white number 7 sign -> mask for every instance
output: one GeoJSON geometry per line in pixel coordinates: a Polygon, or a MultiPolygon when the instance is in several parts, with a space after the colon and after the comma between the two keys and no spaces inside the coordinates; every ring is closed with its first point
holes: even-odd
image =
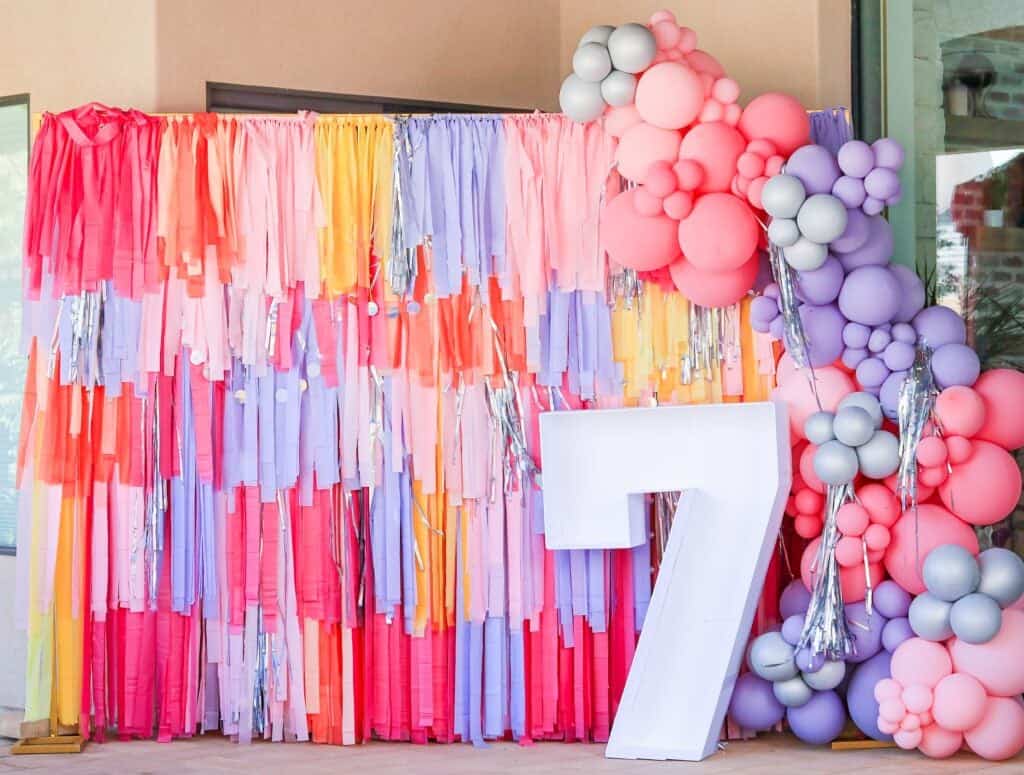
{"type": "Polygon", "coordinates": [[[642,498],[649,492],[683,491],[606,752],[608,758],[701,760],[714,753],[791,485],[789,429],[785,406],[771,402],[544,413],[540,418],[545,534],[550,549],[621,548],[642,544],[647,527],[642,498]]]}

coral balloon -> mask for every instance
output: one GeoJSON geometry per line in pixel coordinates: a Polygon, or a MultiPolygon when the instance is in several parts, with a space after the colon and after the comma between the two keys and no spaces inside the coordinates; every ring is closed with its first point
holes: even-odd
{"type": "Polygon", "coordinates": [[[911,594],[920,594],[926,590],[921,574],[921,564],[930,551],[939,545],[953,543],[963,547],[976,556],[979,549],[977,537],[971,527],[942,507],[934,504],[920,503],[916,509],[908,508],[890,529],[891,541],[886,550],[884,563],[889,576],[911,594]]]}
{"type": "MultiPolygon", "coordinates": [[[[866,593],[866,582],[864,569],[862,563],[852,567],[840,567],[840,582],[843,598],[846,603],[854,603],[864,600],[866,593]]],[[[808,590],[813,589],[814,578],[816,571],[813,567],[821,538],[816,538],[807,545],[801,558],[801,579],[808,590]]],[[[880,564],[869,563],[869,575],[873,589],[884,579],[884,572],[880,564]]]]}
{"type": "Polygon", "coordinates": [[[1024,707],[1017,698],[993,697],[988,700],[985,714],[979,724],[964,734],[965,741],[972,751],[987,760],[1000,761],[1009,759],[1024,749],[1024,707]]]}
{"type": "Polygon", "coordinates": [[[1019,501],[1022,489],[1021,473],[1013,457],[1005,449],[989,441],[974,440],[972,444],[973,452],[965,462],[953,465],[949,475],[939,488],[939,494],[944,505],[964,521],[974,525],[982,526],[994,524],[1012,513],[1019,501]]]}
{"type": "Polygon", "coordinates": [[[759,227],[751,209],[745,202],[730,194],[712,192],[697,199],[690,215],[678,224],[678,241],[684,255],[696,268],[710,272],[725,272],[737,269],[749,261],[758,244],[759,227]]]}
{"type": "Polygon", "coordinates": [[[808,488],[818,494],[824,494],[826,489],[825,485],[818,477],[814,469],[814,457],[817,450],[817,445],[807,445],[801,453],[798,466],[801,476],[808,488]]]}
{"type": "Polygon", "coordinates": [[[921,685],[933,690],[940,681],[954,671],[949,653],[943,644],[919,638],[912,638],[899,645],[892,655],[891,668],[892,677],[904,686],[921,685]]]}
{"type": "Polygon", "coordinates": [[[834,412],[843,398],[854,391],[854,384],[850,377],[840,369],[830,366],[813,369],[813,375],[798,372],[787,352],[780,360],[778,368],[778,386],[772,394],[787,405],[793,439],[805,439],[803,427],[807,417],[820,410],[809,380],[814,380],[821,403],[821,409],[834,412]],[[788,368],[793,374],[787,379],[784,373],[788,368]]]}
{"type": "Polygon", "coordinates": [[[964,673],[953,673],[940,681],[935,687],[932,713],[936,723],[949,730],[964,732],[975,726],[981,721],[986,709],[987,694],[981,683],[971,675],[964,673]]]}
{"type": "Polygon", "coordinates": [[[660,161],[674,162],[677,156],[681,135],[676,131],[657,127],[645,122],[641,122],[629,128],[622,136],[616,150],[615,156],[620,174],[630,180],[641,183],[653,163],[660,161]]]}
{"type": "Polygon", "coordinates": [[[676,222],[664,215],[645,216],[637,212],[635,198],[640,189],[621,192],[608,203],[601,217],[601,239],[611,259],[623,266],[640,271],[652,271],[667,265],[678,256],[678,245],[676,239],[676,222]]]}
{"type": "Polygon", "coordinates": [[[1024,403],[1021,399],[1024,394],[1024,373],[1012,369],[1000,368],[983,372],[972,388],[982,397],[986,412],[985,422],[977,434],[978,438],[995,443],[1007,450],[1014,450],[1024,446],[1024,403]]]}
{"type": "Polygon", "coordinates": [[[783,93],[769,92],[754,98],[743,111],[737,127],[748,140],[765,139],[772,141],[780,154],[787,156],[797,148],[808,143],[810,134],[810,122],[804,107],[794,98],[783,93]]]}
{"type": "Polygon", "coordinates": [[[983,644],[970,644],[958,638],[954,638],[948,643],[955,671],[969,674],[978,680],[989,694],[1001,696],[1015,696],[1024,692],[1024,661],[1021,657],[1021,646],[1024,642],[1024,612],[1013,609],[1004,609],[1002,615],[1002,625],[995,637],[983,644]]]}
{"type": "Polygon", "coordinates": [[[673,281],[678,290],[693,303],[707,307],[725,307],[736,303],[752,289],[758,273],[760,261],[760,256],[756,252],[747,262],[735,270],[724,272],[710,272],[699,269],[685,258],[681,258],[670,264],[669,269],[673,281]]]}
{"type": "Polygon", "coordinates": [[[736,173],[738,159],[743,153],[746,146],[746,140],[734,127],[722,122],[701,123],[687,131],[679,147],[679,160],[688,159],[698,162],[704,170],[704,179],[697,189],[697,193],[722,192],[729,192],[731,180],[736,173]]]}
{"type": "Polygon", "coordinates": [[[868,512],[872,522],[888,527],[895,523],[900,514],[899,502],[893,492],[881,484],[872,483],[860,487],[857,491],[857,495],[861,503],[868,512]]]}
{"type": "Polygon", "coordinates": [[[694,69],[701,73],[707,74],[714,80],[724,77],[726,73],[724,68],[715,57],[702,50],[693,50],[687,54],[685,58],[688,64],[694,69]]]}
{"type": "Polygon", "coordinates": [[[934,411],[945,434],[972,437],[978,433],[985,423],[985,403],[981,395],[971,387],[963,386],[951,386],[942,391],[936,399],[934,411]]]}
{"type": "Polygon", "coordinates": [[[665,62],[653,66],[641,75],[636,87],[635,104],[638,112],[643,119],[654,126],[671,130],[680,129],[688,125],[698,116],[704,103],[704,85],[699,75],[692,67],[676,62],[665,62]]]}

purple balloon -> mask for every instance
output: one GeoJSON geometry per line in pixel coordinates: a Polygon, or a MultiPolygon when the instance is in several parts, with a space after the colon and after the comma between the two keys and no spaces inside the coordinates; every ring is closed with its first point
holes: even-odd
{"type": "Polygon", "coordinates": [[[900,182],[899,177],[895,171],[883,167],[879,167],[870,172],[864,180],[864,187],[867,195],[884,201],[900,192],[900,182]]]}
{"type": "Polygon", "coordinates": [[[871,352],[876,353],[883,352],[892,340],[889,329],[878,327],[873,330],[869,338],[868,348],[871,352]]]}
{"type": "Polygon", "coordinates": [[[884,414],[891,419],[896,419],[898,412],[898,408],[899,390],[908,373],[906,370],[892,372],[882,384],[879,390],[878,396],[884,414]]]}
{"type": "Polygon", "coordinates": [[[868,238],[858,246],[849,250],[842,250],[839,241],[831,242],[831,247],[848,272],[861,266],[874,265],[884,265],[888,263],[893,254],[894,239],[891,225],[882,217],[876,215],[872,217],[865,216],[868,226],[868,238]]]}
{"type": "Polygon", "coordinates": [[[848,369],[855,370],[863,361],[869,357],[868,351],[863,348],[851,348],[847,347],[843,352],[842,357],[842,362],[848,369]]]}
{"type": "Polygon", "coordinates": [[[797,667],[803,672],[812,673],[818,672],[823,666],[826,661],[826,656],[822,653],[813,653],[809,648],[805,647],[800,649],[796,652],[795,659],[797,667]]]}
{"type": "Polygon", "coordinates": [[[843,350],[842,330],[847,322],[835,304],[821,305],[803,304],[798,308],[807,341],[810,364],[815,368],[830,364],[840,357],[843,350]]]}
{"type": "Polygon", "coordinates": [[[810,603],[810,593],[800,579],[794,579],[784,589],[780,597],[779,607],[780,615],[784,620],[792,616],[805,613],[810,603]]]}
{"type": "Polygon", "coordinates": [[[792,153],[785,165],[785,174],[791,175],[798,178],[803,184],[808,196],[821,193],[831,193],[833,185],[840,175],[840,169],[833,154],[826,147],[811,144],[799,148],[792,153]]]}
{"type": "Polygon", "coordinates": [[[871,326],[876,326],[891,322],[898,309],[901,298],[901,291],[899,283],[887,266],[863,266],[853,270],[846,277],[838,299],[839,309],[847,319],[871,326]]]}
{"type": "Polygon", "coordinates": [[[915,344],[917,340],[917,332],[909,323],[899,322],[893,325],[891,331],[894,340],[911,344],[915,344]]]}
{"type": "Polygon", "coordinates": [[[889,267],[899,283],[901,290],[901,301],[894,320],[904,323],[911,321],[914,317],[924,306],[926,297],[923,283],[914,271],[905,266],[896,264],[889,267]]]}
{"type": "Polygon", "coordinates": [[[850,140],[840,147],[837,154],[837,163],[841,170],[847,175],[857,178],[865,178],[875,166],[874,152],[866,142],[859,140],[850,140]]]}
{"type": "Polygon", "coordinates": [[[876,357],[869,357],[862,361],[856,368],[856,377],[859,384],[866,389],[869,388],[880,388],[890,373],[881,359],[876,357]]]}
{"type": "Polygon", "coordinates": [[[874,154],[875,166],[897,171],[903,166],[905,155],[904,149],[900,143],[892,138],[884,137],[877,140],[872,144],[871,148],[874,154]]]}
{"type": "Polygon", "coordinates": [[[858,207],[847,210],[847,225],[842,235],[830,244],[834,252],[849,253],[862,247],[869,238],[871,231],[870,219],[858,207]]]}
{"type": "Polygon", "coordinates": [[[916,636],[909,622],[908,618],[904,616],[892,619],[883,627],[882,638],[883,648],[888,652],[893,652],[902,643],[907,640],[916,636]]]}
{"type": "Polygon", "coordinates": [[[795,646],[798,642],[803,628],[805,617],[803,613],[798,613],[786,618],[782,626],[781,633],[784,640],[791,645],[795,646]]]}
{"type": "Polygon", "coordinates": [[[832,194],[843,202],[847,208],[860,208],[866,196],[866,193],[863,181],[860,178],[844,175],[837,179],[832,188],[832,194]]]}
{"type": "Polygon", "coordinates": [[[818,305],[829,304],[837,298],[843,283],[845,275],[842,265],[835,257],[830,255],[822,266],[815,270],[799,272],[796,273],[795,289],[798,297],[811,304],[818,305]]]}
{"type": "Polygon", "coordinates": [[[762,292],[764,296],[775,299],[779,299],[781,292],[777,283],[772,282],[765,286],[762,292]]]}
{"type": "Polygon", "coordinates": [[[864,213],[870,216],[878,216],[883,210],[885,205],[884,201],[867,195],[862,205],[862,209],[864,213]]]}
{"type": "Polygon", "coordinates": [[[891,655],[884,650],[858,666],[852,675],[847,687],[846,700],[850,717],[856,726],[867,736],[880,741],[891,741],[892,737],[881,732],[877,726],[878,704],[874,697],[874,686],[884,679],[891,677],[891,655]]]}
{"type": "Polygon", "coordinates": [[[787,709],[786,716],[789,725],[794,734],[804,742],[815,745],[821,745],[829,743],[839,735],[846,723],[846,714],[844,704],[835,691],[814,692],[809,701],[802,706],[787,709]]]}
{"type": "Polygon", "coordinates": [[[977,381],[980,373],[980,361],[975,351],[965,344],[949,343],[936,349],[932,357],[932,372],[939,387],[943,389],[954,385],[971,386],[977,381]]]}
{"type": "Polygon", "coordinates": [[[907,370],[913,365],[915,354],[915,350],[914,346],[905,342],[897,341],[892,341],[886,348],[883,354],[883,359],[887,367],[893,372],[907,370]]]}
{"type": "Polygon", "coordinates": [[[768,331],[771,337],[777,340],[781,340],[783,337],[785,325],[783,317],[779,315],[771,321],[768,331]]]}
{"type": "Polygon", "coordinates": [[[858,602],[845,605],[846,617],[856,650],[854,655],[847,658],[847,663],[858,664],[876,655],[882,647],[881,636],[887,620],[879,611],[875,610],[869,615],[864,602],[858,602]]]}
{"type": "Polygon", "coordinates": [[[776,300],[766,296],[759,296],[752,299],[750,310],[751,322],[756,328],[759,323],[764,327],[757,330],[767,331],[770,323],[775,317],[779,315],[779,308],[776,300]]]}
{"type": "Polygon", "coordinates": [[[964,344],[966,340],[966,327],[963,318],[950,308],[939,305],[923,308],[913,319],[913,325],[921,341],[935,350],[945,344],[952,343],[964,344]]]}
{"type": "Polygon", "coordinates": [[[765,731],[776,725],[785,715],[785,707],[775,698],[772,688],[772,683],[749,671],[739,677],[733,689],[729,710],[729,715],[736,724],[744,729],[755,731],[765,731]]]}
{"type": "Polygon", "coordinates": [[[896,582],[891,579],[887,579],[878,584],[873,590],[873,605],[885,618],[892,619],[907,616],[911,601],[911,595],[896,582]]]}
{"type": "Polygon", "coordinates": [[[850,322],[844,327],[843,336],[844,343],[849,347],[861,349],[867,347],[871,332],[870,328],[859,323],[850,322]]]}

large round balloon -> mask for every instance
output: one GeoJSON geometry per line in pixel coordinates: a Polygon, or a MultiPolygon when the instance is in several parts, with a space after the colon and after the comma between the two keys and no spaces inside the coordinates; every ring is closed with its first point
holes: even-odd
{"type": "Polygon", "coordinates": [[[952,309],[939,305],[923,308],[913,319],[913,325],[918,334],[920,340],[934,350],[946,344],[964,344],[966,340],[966,326],[962,317],[952,309]]]}
{"type": "Polygon", "coordinates": [[[742,135],[733,127],[723,122],[699,123],[687,132],[679,146],[678,155],[680,159],[690,159],[699,163],[704,171],[703,181],[697,189],[697,193],[722,192],[729,192],[732,179],[736,173],[736,164],[739,157],[745,150],[746,142],[742,135]]]}
{"type": "Polygon", "coordinates": [[[891,676],[890,669],[891,654],[883,651],[875,655],[858,666],[853,673],[846,692],[846,701],[851,719],[861,732],[875,740],[884,741],[892,741],[892,736],[881,732],[877,727],[878,703],[874,696],[874,686],[880,681],[891,676]]]}
{"type": "Polygon", "coordinates": [[[698,198],[689,216],[678,224],[678,241],[684,255],[696,268],[711,272],[725,272],[740,268],[753,255],[758,242],[759,227],[750,208],[745,202],[730,194],[722,193],[711,193],[698,198]]]}
{"type": "Polygon", "coordinates": [[[955,670],[974,676],[991,695],[1014,696],[1024,692],[1024,661],[1021,657],[1020,644],[1024,642],[1024,612],[1013,609],[1005,609],[1002,615],[1002,626],[994,638],[983,644],[971,644],[955,637],[948,643],[955,670]]]}
{"type": "Polygon", "coordinates": [[[704,88],[700,76],[692,68],[678,62],[665,62],[655,65],[641,75],[636,89],[635,100],[636,108],[643,119],[652,125],[666,129],[680,129],[688,125],[698,116],[704,103],[704,88]]]}
{"type": "Polygon", "coordinates": [[[591,121],[601,116],[605,109],[606,105],[601,93],[600,82],[586,81],[573,72],[562,83],[559,94],[559,104],[562,112],[572,120],[583,123],[591,121]]]}
{"type": "Polygon", "coordinates": [[[841,246],[839,240],[831,246],[847,272],[862,266],[873,265],[887,265],[893,254],[894,239],[891,225],[880,215],[869,217],[867,227],[867,237],[856,248],[847,250],[846,246],[841,246]]]}
{"type": "Polygon", "coordinates": [[[639,73],[647,69],[654,60],[657,53],[657,45],[653,34],[645,25],[637,23],[628,23],[616,27],[609,35],[607,45],[612,63],[616,69],[630,73],[639,73]]]}
{"type": "Polygon", "coordinates": [[[1024,446],[1024,373],[1011,369],[1000,368],[988,370],[981,374],[973,388],[982,398],[985,408],[985,421],[977,434],[978,438],[995,443],[1007,450],[1014,450],[1024,446]]]}
{"type": "Polygon", "coordinates": [[[793,733],[804,742],[816,745],[826,744],[837,738],[845,725],[846,715],[842,700],[835,691],[824,691],[815,693],[807,703],[799,707],[789,708],[786,713],[786,718],[793,733]]]}
{"type": "Polygon", "coordinates": [[[797,100],[783,93],[769,92],[754,98],[743,111],[738,124],[738,128],[748,140],[767,139],[774,143],[780,154],[787,156],[795,150],[809,141],[810,123],[807,112],[797,100]]]}
{"type": "Polygon", "coordinates": [[[876,326],[890,322],[896,314],[902,301],[900,284],[888,267],[878,266],[864,266],[855,269],[847,275],[838,298],[839,308],[847,319],[867,326],[876,326]]]}
{"type": "Polygon", "coordinates": [[[703,307],[725,307],[736,303],[750,291],[756,279],[760,262],[760,257],[756,252],[747,262],[735,270],[724,272],[710,272],[699,269],[685,258],[680,258],[668,266],[672,279],[677,289],[690,301],[703,307]]]}
{"type": "Polygon", "coordinates": [[[818,398],[821,402],[821,408],[827,411],[835,411],[842,399],[854,391],[854,384],[849,375],[836,367],[830,366],[814,369],[813,374],[796,368],[789,353],[785,353],[780,360],[777,370],[778,386],[772,394],[787,405],[792,434],[795,439],[804,439],[804,425],[808,417],[819,409],[811,383],[812,378],[816,384],[818,398]]]}
{"type": "Polygon", "coordinates": [[[785,713],[785,708],[776,698],[772,690],[772,683],[763,679],[751,672],[743,674],[738,678],[734,687],[729,707],[729,717],[741,728],[754,731],[766,731],[781,721],[785,713]]]}
{"type": "Polygon", "coordinates": [[[624,132],[616,149],[615,155],[619,173],[626,178],[635,182],[643,182],[652,164],[659,161],[674,162],[677,156],[681,136],[679,132],[660,128],[642,121],[624,132]]]}
{"type": "MultiPolygon", "coordinates": [[[[961,519],[971,524],[980,526],[991,525],[1005,518],[1015,509],[1022,491],[1022,479],[1020,470],[1011,454],[997,445],[987,441],[973,440],[971,444],[973,450],[971,456],[964,462],[952,465],[951,473],[939,488],[939,494],[944,505],[961,519]]],[[[1024,400],[1023,394],[1018,400],[1024,400]]]]}
{"type": "Polygon", "coordinates": [[[924,559],[931,550],[942,544],[954,543],[965,548],[973,554],[977,554],[979,549],[977,537],[971,527],[942,507],[934,504],[921,503],[915,508],[908,508],[890,529],[891,540],[885,554],[884,563],[890,577],[911,594],[920,594],[926,590],[921,572],[924,559]]]}
{"type": "Polygon", "coordinates": [[[894,319],[897,322],[910,322],[924,306],[926,299],[924,284],[915,272],[906,266],[895,264],[890,267],[890,270],[896,278],[901,288],[901,301],[896,315],[894,319]]]}
{"type": "MultiPolygon", "coordinates": [[[[821,194],[831,194],[832,187],[841,174],[834,156],[826,147],[814,144],[809,144],[801,147],[792,153],[785,166],[786,174],[794,176],[801,180],[808,195],[821,194]]],[[[836,236],[842,234],[841,229],[836,236]]]]}
{"type": "Polygon", "coordinates": [[[611,259],[620,265],[640,271],[652,271],[668,265],[678,254],[678,244],[676,238],[676,222],[664,215],[652,216],[640,215],[636,210],[634,200],[640,188],[621,192],[607,204],[601,216],[601,239],[611,259]]]}
{"type": "Polygon", "coordinates": [[[988,760],[1000,761],[1012,758],[1024,748],[1024,708],[1018,698],[998,697],[990,697],[987,702],[985,712],[981,720],[976,726],[964,733],[965,741],[972,751],[988,760]]]}
{"type": "Polygon", "coordinates": [[[815,368],[833,363],[842,353],[844,348],[842,334],[846,321],[836,304],[819,305],[804,304],[799,307],[799,313],[804,329],[810,363],[815,368]]]}

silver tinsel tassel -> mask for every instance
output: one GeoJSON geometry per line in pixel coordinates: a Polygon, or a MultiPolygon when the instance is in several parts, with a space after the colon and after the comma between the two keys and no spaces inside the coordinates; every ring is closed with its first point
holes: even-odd
{"type": "Polygon", "coordinates": [[[810,364],[806,337],[798,309],[799,303],[795,290],[793,271],[785,261],[781,249],[773,243],[769,243],[769,251],[771,270],[780,291],[779,300],[781,313],[784,323],[784,332],[783,341],[785,348],[797,366],[807,368],[810,364]]]}
{"type": "Polygon", "coordinates": [[[917,348],[914,364],[900,387],[898,399],[899,445],[899,466],[897,470],[897,492],[901,501],[901,506],[905,511],[909,505],[916,506],[917,498],[917,466],[916,453],[926,425],[931,417],[938,391],[933,378],[931,367],[932,349],[921,343],[917,348]]]}
{"type": "Polygon", "coordinates": [[[410,174],[413,149],[406,118],[396,117],[394,121],[393,189],[393,209],[391,243],[391,254],[386,261],[386,278],[390,288],[397,296],[403,296],[413,289],[417,273],[417,244],[408,244],[405,219],[407,215],[406,193],[411,187],[410,174]]]}
{"type": "Polygon", "coordinates": [[[841,660],[856,653],[855,642],[849,631],[846,619],[841,586],[840,569],[835,556],[835,548],[839,538],[836,517],[839,508],[853,498],[852,485],[829,485],[827,489],[824,526],[817,555],[814,561],[814,584],[801,635],[798,644],[798,648],[807,648],[815,655],[822,654],[829,660],[841,660]]]}
{"type": "Polygon", "coordinates": [[[738,320],[739,316],[739,305],[721,308],[708,308],[690,303],[688,322],[688,348],[682,359],[680,371],[680,384],[689,385],[697,380],[712,381],[717,371],[725,364],[735,363],[739,357],[740,349],[738,320]]]}

